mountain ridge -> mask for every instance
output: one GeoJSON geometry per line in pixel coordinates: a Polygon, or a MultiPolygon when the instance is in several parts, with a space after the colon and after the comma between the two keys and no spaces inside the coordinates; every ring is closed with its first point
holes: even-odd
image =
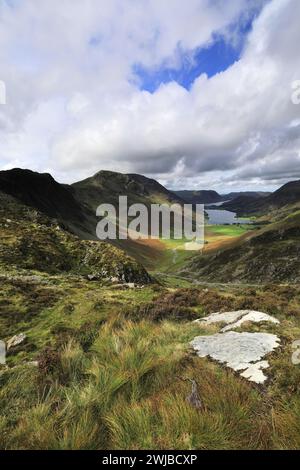
{"type": "Polygon", "coordinates": [[[280,210],[286,206],[294,204],[300,203],[300,180],[296,180],[287,183],[281,187],[269,196],[246,200],[245,198],[239,200],[235,199],[227,203],[224,203],[221,207],[222,209],[233,210],[239,215],[255,215],[253,214],[264,215],[270,212],[280,210]]]}

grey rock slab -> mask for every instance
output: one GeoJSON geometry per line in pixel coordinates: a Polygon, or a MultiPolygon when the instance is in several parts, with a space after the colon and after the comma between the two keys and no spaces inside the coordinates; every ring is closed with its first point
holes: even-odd
{"type": "Polygon", "coordinates": [[[240,375],[245,378],[249,380],[259,384],[264,383],[264,382],[267,378],[262,371],[262,370],[266,369],[270,366],[269,365],[268,361],[259,361],[258,363],[252,364],[243,372],[240,375]]]}
{"type": "Polygon", "coordinates": [[[235,371],[241,372],[241,375],[251,381],[258,383],[262,383],[268,378],[263,374],[262,370],[270,366],[267,361],[261,361],[265,356],[275,350],[280,345],[280,340],[276,335],[265,333],[250,333],[246,332],[240,333],[231,331],[224,333],[207,336],[197,336],[190,344],[197,353],[199,357],[209,357],[229,367],[235,371]]]}
{"type": "Polygon", "coordinates": [[[238,320],[234,323],[226,326],[221,330],[224,332],[240,327],[243,323],[248,322],[259,323],[263,322],[267,322],[275,324],[280,324],[279,320],[274,317],[269,315],[262,312],[252,311],[250,311],[244,315],[238,320]]]}
{"type": "Polygon", "coordinates": [[[224,323],[227,325],[220,331],[225,332],[240,327],[243,323],[248,322],[258,323],[263,322],[268,322],[276,324],[280,323],[278,319],[265,313],[251,310],[239,310],[241,311],[221,312],[214,313],[202,319],[196,320],[196,322],[200,323],[211,324],[220,323],[224,323]]]}

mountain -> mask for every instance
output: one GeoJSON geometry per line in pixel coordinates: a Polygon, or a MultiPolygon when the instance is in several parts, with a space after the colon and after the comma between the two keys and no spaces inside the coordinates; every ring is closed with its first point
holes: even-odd
{"type": "Polygon", "coordinates": [[[64,274],[89,277],[100,280],[115,280],[121,282],[133,282],[143,284],[150,282],[150,277],[143,267],[123,251],[105,242],[80,239],[59,225],[56,220],[51,218],[27,205],[22,204],[19,200],[0,191],[0,273],[16,272],[23,275],[33,273],[64,274]]]}
{"type": "Polygon", "coordinates": [[[285,206],[290,205],[297,203],[300,203],[300,180],[296,181],[293,181],[286,184],[280,188],[271,195],[263,200],[257,201],[257,206],[253,203],[253,210],[258,206],[260,211],[264,211],[275,210],[281,208],[285,206]]]}
{"type": "Polygon", "coordinates": [[[237,283],[266,283],[270,282],[285,283],[300,283],[300,210],[280,221],[248,233],[212,251],[205,251],[200,255],[196,255],[186,266],[181,274],[192,276],[198,280],[202,280],[206,282],[237,283]]]}
{"type": "Polygon", "coordinates": [[[199,204],[211,204],[230,201],[239,197],[258,198],[268,196],[272,193],[266,192],[257,192],[253,191],[237,192],[233,192],[225,194],[219,194],[218,192],[211,190],[188,191],[182,190],[184,191],[175,191],[175,194],[181,198],[188,203],[199,204]]]}
{"type": "Polygon", "coordinates": [[[143,203],[147,205],[154,203],[168,203],[172,204],[176,203],[183,204],[184,202],[180,197],[168,190],[156,181],[141,175],[133,174],[124,174],[108,171],[100,171],[93,176],[82,181],[73,184],[72,187],[76,199],[87,206],[94,214],[99,204],[104,203],[118,204],[118,200],[119,196],[128,196],[128,205],[136,203],[143,203]]]}
{"type": "Polygon", "coordinates": [[[254,283],[279,282],[300,283],[300,181],[294,181],[286,184],[273,193],[268,195],[259,193],[243,193],[218,207],[235,212],[240,216],[245,215],[264,216],[264,220],[269,221],[268,225],[258,228],[232,240],[227,241],[214,250],[206,247],[201,255],[196,255],[188,262],[181,275],[192,276],[199,280],[210,282],[250,282],[254,283]]]}
{"type": "Polygon", "coordinates": [[[222,196],[215,191],[210,190],[206,190],[194,191],[185,190],[183,191],[175,191],[174,193],[179,197],[185,201],[186,203],[193,204],[206,204],[217,203],[223,201],[224,199],[222,196]]]}
{"type": "MultiPolygon", "coordinates": [[[[154,180],[141,175],[131,174],[124,174],[106,171],[101,171],[89,178],[71,185],[60,184],[54,180],[51,175],[38,173],[28,170],[14,169],[0,172],[0,191],[13,197],[19,202],[34,209],[52,219],[57,220],[60,225],[83,240],[98,240],[96,236],[96,227],[99,220],[96,216],[96,208],[103,203],[109,203],[118,208],[119,196],[128,196],[128,206],[137,203],[142,203],[148,207],[154,203],[184,204],[184,201],[154,180]]],[[[161,254],[153,247],[147,247],[132,240],[116,240],[111,242],[118,248],[124,250],[139,262],[147,264],[161,254]]]]}
{"type": "Polygon", "coordinates": [[[226,194],[222,194],[223,199],[226,200],[232,200],[236,198],[244,196],[245,197],[253,197],[255,198],[266,197],[272,194],[271,192],[255,191],[244,191],[240,192],[233,192],[226,194]]]}
{"type": "Polygon", "coordinates": [[[49,174],[42,174],[28,170],[20,169],[13,169],[6,171],[0,171],[0,191],[16,198],[18,201],[39,211],[51,218],[56,218],[69,229],[83,238],[89,238],[89,233],[91,229],[88,219],[89,213],[74,196],[74,192],[70,186],[61,184],[55,181],[53,177],[49,174]]]}
{"type": "Polygon", "coordinates": [[[249,215],[254,214],[263,215],[278,211],[283,214],[284,212],[292,210],[289,206],[300,204],[300,181],[293,181],[286,184],[270,195],[265,197],[234,200],[221,206],[223,209],[234,210],[240,215],[249,215]]]}
{"type": "Polygon", "coordinates": [[[83,214],[69,187],[56,182],[50,174],[41,174],[28,170],[16,169],[5,171],[0,171],[0,190],[17,198],[25,204],[35,208],[45,213],[50,217],[77,218],[83,218],[83,214]]]}
{"type": "Polygon", "coordinates": [[[241,195],[237,197],[222,204],[219,208],[227,210],[232,212],[236,212],[238,216],[239,215],[242,215],[246,213],[248,209],[252,204],[252,203],[256,203],[262,199],[264,199],[264,196],[252,195],[241,195]]]}
{"type": "Polygon", "coordinates": [[[67,227],[71,231],[83,239],[96,239],[95,229],[98,221],[96,217],[96,208],[102,203],[118,204],[119,195],[128,195],[128,204],[143,203],[148,206],[153,203],[175,203],[184,204],[181,199],[154,180],[140,175],[127,175],[106,171],[101,171],[92,177],[71,185],[60,184],[49,174],[44,174],[22,169],[13,169],[6,171],[0,171],[0,191],[15,197],[18,201],[39,211],[51,218],[55,218],[67,227]]]}

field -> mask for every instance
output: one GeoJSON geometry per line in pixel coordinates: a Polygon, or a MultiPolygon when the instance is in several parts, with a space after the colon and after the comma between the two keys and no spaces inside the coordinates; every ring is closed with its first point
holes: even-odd
{"type": "MultiPolygon", "coordinates": [[[[153,274],[162,273],[166,272],[170,274],[179,270],[195,255],[195,252],[190,252],[185,250],[185,244],[189,241],[185,239],[179,240],[168,240],[160,239],[158,240],[145,240],[134,243],[130,242],[126,242],[126,248],[137,259],[144,264],[147,269],[153,274]]],[[[254,225],[206,225],[205,230],[205,243],[203,253],[223,248],[227,243],[231,243],[239,240],[242,236],[252,232],[257,227],[254,225]]]]}

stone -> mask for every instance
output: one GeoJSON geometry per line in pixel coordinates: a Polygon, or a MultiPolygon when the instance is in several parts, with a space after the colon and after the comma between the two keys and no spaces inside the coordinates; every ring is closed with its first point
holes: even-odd
{"type": "Polygon", "coordinates": [[[101,278],[97,275],[95,274],[89,274],[91,275],[87,275],[87,279],[92,282],[93,281],[97,281],[101,278]]]}
{"type": "Polygon", "coordinates": [[[270,366],[269,365],[268,361],[259,361],[258,363],[252,364],[243,372],[240,375],[248,380],[259,384],[264,383],[267,377],[263,374],[262,370],[266,369],[270,366]]]}
{"type": "Polygon", "coordinates": [[[253,382],[260,384],[264,382],[267,378],[261,371],[269,367],[268,361],[261,361],[265,356],[275,350],[280,345],[280,340],[276,335],[265,333],[251,333],[245,332],[241,333],[229,331],[231,332],[220,333],[213,335],[196,337],[191,343],[191,345],[197,353],[198,357],[209,357],[226,366],[238,372],[244,377],[253,382]]]}
{"type": "Polygon", "coordinates": [[[25,341],[26,337],[27,336],[23,333],[20,333],[20,334],[13,336],[9,341],[8,339],[7,344],[6,346],[8,351],[13,348],[19,345],[25,341]]]}
{"type": "Polygon", "coordinates": [[[300,363],[300,340],[297,340],[292,343],[292,348],[294,352],[293,351],[292,358],[292,364],[295,365],[299,365],[300,363]]]}
{"type": "Polygon", "coordinates": [[[242,326],[243,323],[248,322],[258,323],[263,322],[268,322],[276,324],[280,324],[279,320],[274,317],[264,313],[256,311],[250,310],[239,310],[241,311],[236,311],[220,313],[214,313],[202,319],[196,320],[196,322],[201,323],[211,324],[218,323],[226,323],[226,326],[220,331],[224,332],[232,330],[242,326]]]}

